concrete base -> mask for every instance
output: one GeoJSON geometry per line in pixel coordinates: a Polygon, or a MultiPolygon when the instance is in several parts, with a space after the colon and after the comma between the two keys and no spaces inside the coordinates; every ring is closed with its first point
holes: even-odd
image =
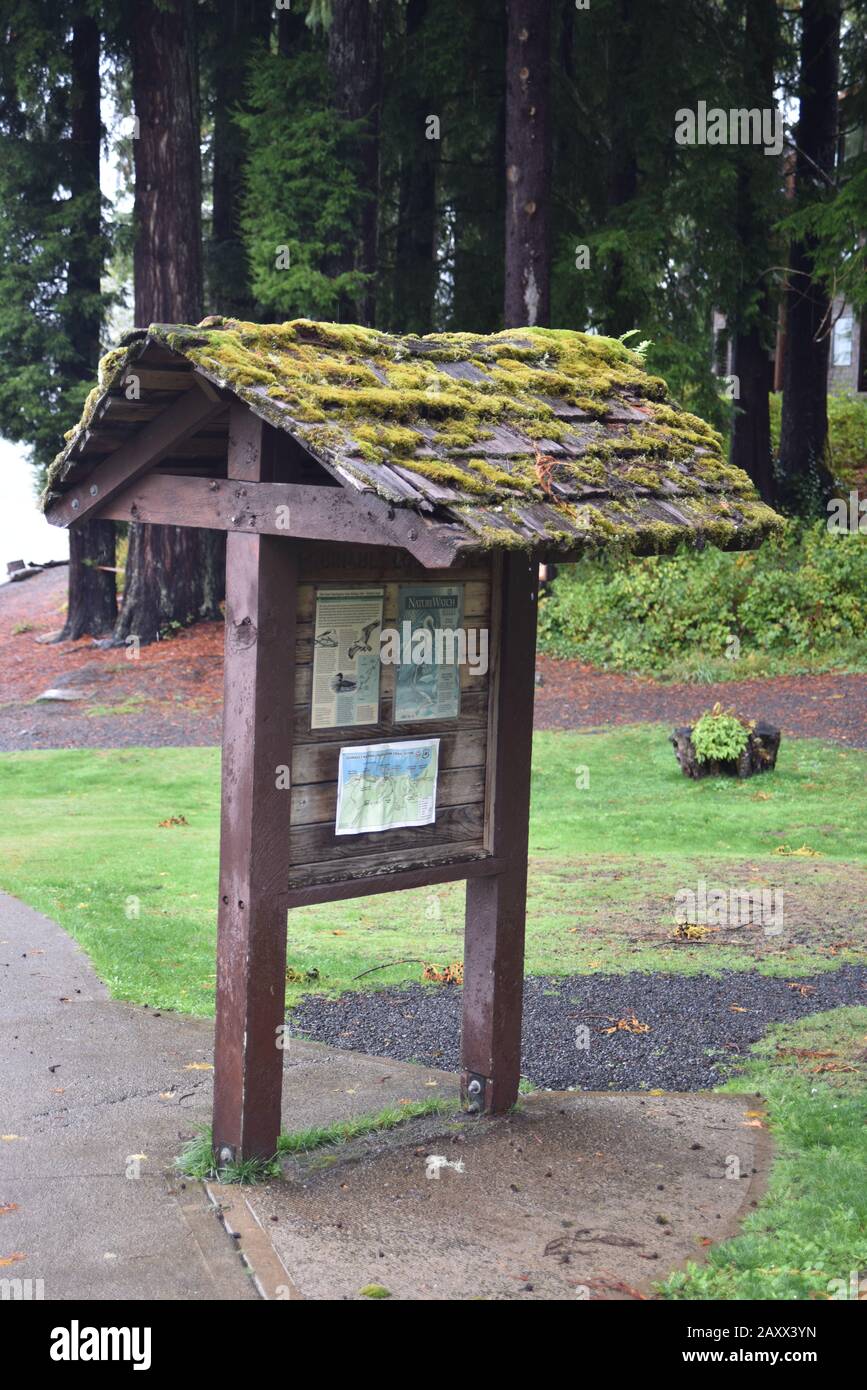
{"type": "Polygon", "coordinates": [[[401,1129],[287,1163],[285,1181],[246,1191],[244,1199],[270,1236],[296,1298],[355,1299],[371,1283],[402,1299],[626,1299],[652,1295],[652,1285],[688,1259],[701,1260],[708,1246],[734,1234],[761,1192],[769,1160],[769,1143],[754,1114],[759,1101],[702,1094],[653,1096],[619,1093],[540,1093],[522,1100],[517,1112],[500,1119],[443,1123],[442,1117],[414,1121],[401,1129]],[[462,1168],[429,1163],[432,1154],[462,1168]]]}

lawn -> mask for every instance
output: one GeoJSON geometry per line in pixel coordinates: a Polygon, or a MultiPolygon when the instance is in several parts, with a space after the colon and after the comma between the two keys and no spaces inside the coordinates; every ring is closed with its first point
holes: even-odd
{"type": "MultiPolygon", "coordinates": [[[[812,971],[863,958],[864,928],[851,920],[851,903],[863,900],[866,885],[867,753],[805,740],[784,740],[776,773],[744,783],[719,778],[693,783],[681,777],[663,727],[643,726],[596,735],[538,733],[535,738],[527,963],[530,972],[558,974],[635,969],[690,971],[755,968],[778,974],[812,971]],[[703,880],[713,887],[777,887],[785,892],[785,932],[774,938],[753,927],[711,932],[703,942],[674,941],[674,894],[703,880]]],[[[0,755],[0,886],[57,919],[83,945],[116,998],[200,1014],[213,1012],[219,794],[219,752],[199,749],[32,752],[0,755]]],[[[442,966],[461,957],[462,884],[294,911],[289,920],[289,1001],[311,988],[333,991],[420,978],[424,962],[442,966]]]]}
{"type": "Polygon", "coordinates": [[[735,1092],[760,1092],[765,1098],[777,1152],[768,1189],[757,1209],[747,1216],[739,1236],[711,1248],[706,1263],[671,1275],[661,1288],[668,1298],[697,1300],[800,1300],[814,1297],[847,1300],[867,1297],[867,1127],[864,1122],[867,1074],[867,1007],[838,1009],[774,1028],[756,1047],[743,1075],[722,1089],[735,1092]]]}
{"type": "MultiPolygon", "coordinates": [[[[809,741],[784,740],[776,773],[744,784],[718,778],[692,783],[681,777],[663,727],[644,726],[597,735],[542,733],[535,738],[527,965],[530,972],[558,974],[637,970],[706,971],[749,968],[788,976],[865,958],[863,915],[852,911],[867,889],[867,753],[809,741]],[[781,887],[785,894],[785,930],[777,938],[750,926],[710,934],[698,943],[674,941],[674,893],[703,879],[715,887],[781,887]]],[[[25,752],[0,756],[0,886],[59,920],[80,941],[116,998],[203,1014],[213,1012],[220,755],[212,749],[25,752]]],[[[735,1239],[710,1249],[707,1261],[671,1275],[661,1291],[671,1299],[790,1299],[848,1297],[867,1267],[864,1098],[867,1075],[867,1008],[847,1008],[771,1029],[730,1089],[764,1094],[778,1152],[767,1193],[735,1239]]],[[[461,957],[461,885],[295,911],[289,920],[289,1002],[310,988],[332,991],[420,978],[423,961],[443,965],[461,957]]],[[[374,1128],[406,1118],[385,1112],[357,1122],[374,1128]]],[[[316,1143],[343,1138],[323,1131],[316,1143]]]]}

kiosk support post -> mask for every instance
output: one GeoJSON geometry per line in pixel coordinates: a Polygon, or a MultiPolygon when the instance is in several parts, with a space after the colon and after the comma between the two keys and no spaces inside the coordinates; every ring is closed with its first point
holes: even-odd
{"type": "MultiPolygon", "coordinates": [[[[295,547],[289,539],[255,533],[231,532],[227,535],[224,706],[213,1141],[217,1162],[274,1156],[280,1128],[283,1061],[280,1028],[284,1021],[286,945],[286,893],[289,877],[290,790],[279,770],[291,767],[294,679],[297,571],[295,547]]],[[[268,481],[268,427],[241,406],[232,409],[229,443],[229,479],[243,481],[268,481]]]]}
{"type": "Polygon", "coordinates": [[[500,589],[492,594],[492,619],[500,628],[489,741],[489,851],[506,866],[499,874],[467,880],[462,1031],[462,1096],[471,1107],[486,1112],[506,1111],[517,1099],[520,1070],[530,782],[535,672],[538,564],[526,554],[506,554],[494,572],[494,585],[500,589]]]}

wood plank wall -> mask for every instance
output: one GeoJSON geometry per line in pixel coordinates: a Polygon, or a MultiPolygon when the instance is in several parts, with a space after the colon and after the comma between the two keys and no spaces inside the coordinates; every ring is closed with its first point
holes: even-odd
{"type": "MultiPolygon", "coordinates": [[[[491,628],[491,568],[488,560],[447,571],[423,570],[404,552],[368,547],[355,548],[307,542],[299,544],[299,560],[294,733],[291,772],[290,889],[366,877],[389,868],[407,869],[486,857],[485,819],[490,676],[473,676],[467,667],[461,668],[461,702],[459,718],[393,724],[394,666],[381,666],[379,723],[343,729],[310,729],[315,591],[317,586],[384,587],[384,626],[397,626],[398,586],[403,583],[464,584],[464,628],[491,628]],[[423,737],[440,737],[436,822],[429,826],[337,837],[334,833],[340,748],[423,737]]],[[[495,667],[495,642],[489,631],[489,666],[495,667]]]]}

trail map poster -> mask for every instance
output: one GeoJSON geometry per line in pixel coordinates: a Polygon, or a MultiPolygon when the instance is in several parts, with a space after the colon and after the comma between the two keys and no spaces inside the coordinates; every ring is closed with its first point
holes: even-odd
{"type": "Polygon", "coordinates": [[[341,749],[339,759],[335,835],[348,835],[435,823],[439,738],[341,749]]]}
{"type": "Polygon", "coordinates": [[[379,721],[380,667],[380,633],[382,622],[384,589],[380,588],[352,589],[321,589],[316,591],[313,662],[311,728],[322,728],[373,724],[379,721]]]}
{"type": "Polygon", "coordinates": [[[460,671],[457,642],[463,618],[463,585],[401,585],[398,592],[398,625],[401,638],[401,662],[396,672],[394,712],[395,722],[456,718],[460,711],[460,671]]]}

